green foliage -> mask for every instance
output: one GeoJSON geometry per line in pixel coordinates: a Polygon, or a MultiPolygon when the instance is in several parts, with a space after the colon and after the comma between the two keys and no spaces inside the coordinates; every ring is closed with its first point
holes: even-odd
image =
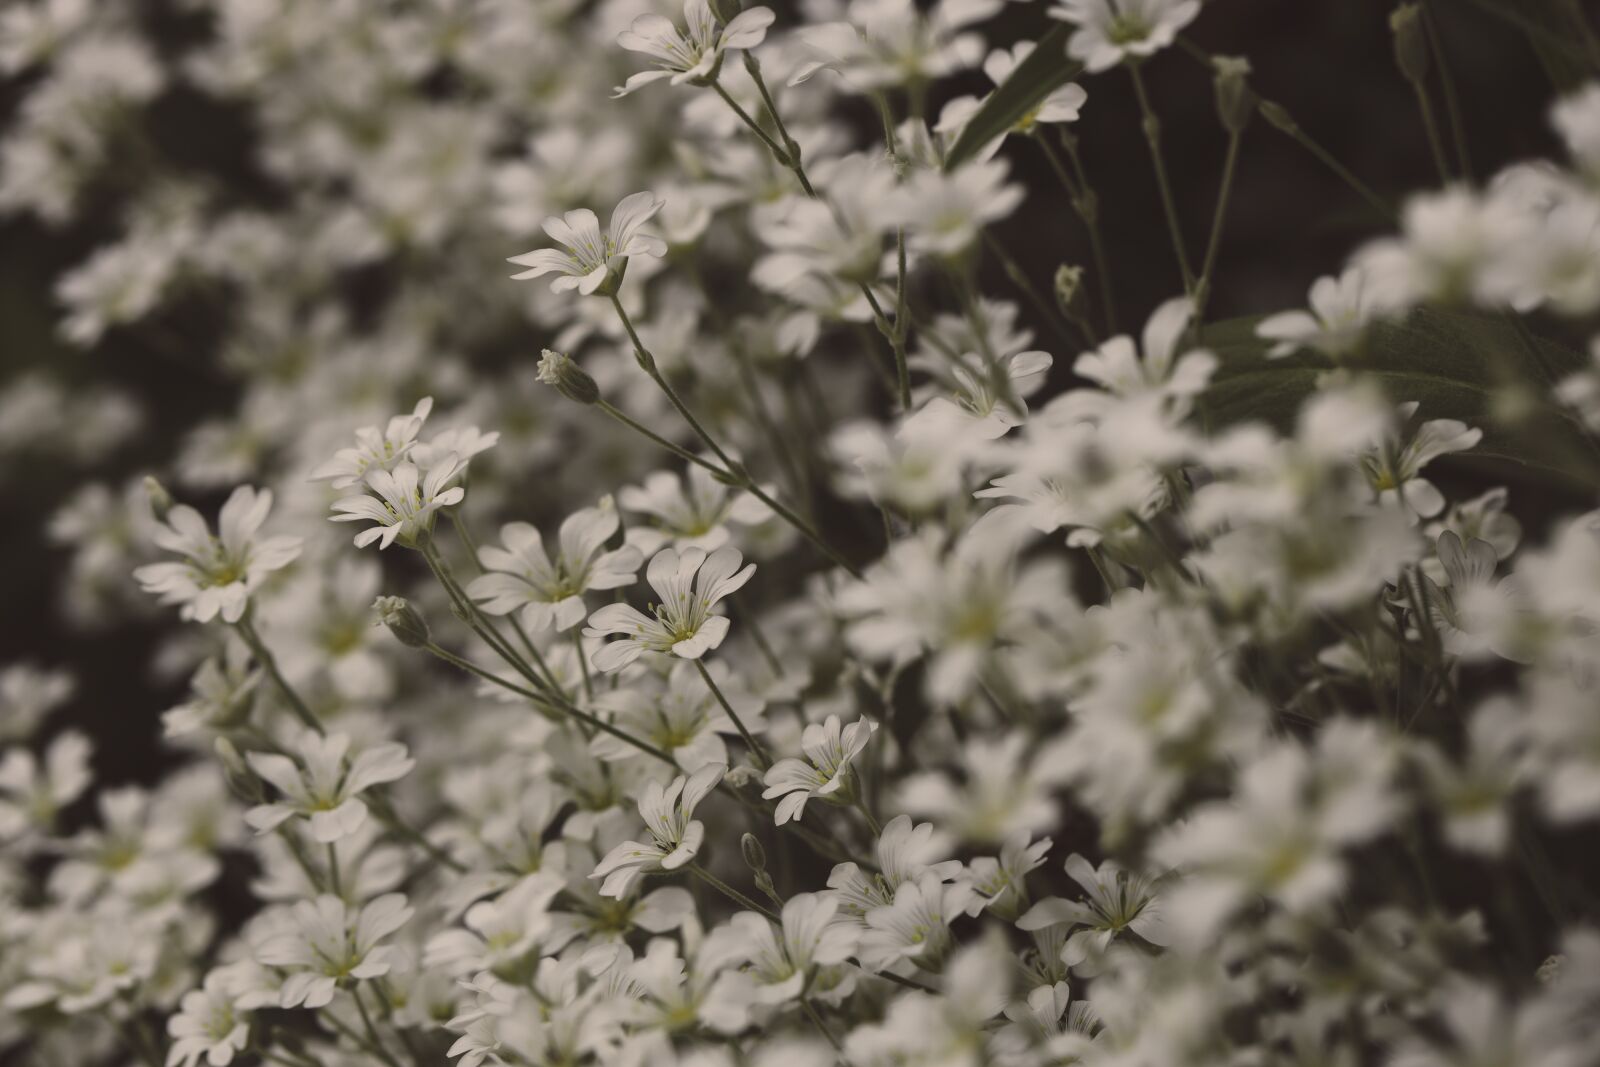
{"type": "Polygon", "coordinates": [[[990,96],[963,129],[947,155],[943,169],[950,171],[977,153],[980,149],[1024,120],[1050,93],[1064,85],[1081,71],[1081,66],[1066,57],[1065,48],[1069,27],[1059,22],[1041,37],[1034,49],[990,96]]]}

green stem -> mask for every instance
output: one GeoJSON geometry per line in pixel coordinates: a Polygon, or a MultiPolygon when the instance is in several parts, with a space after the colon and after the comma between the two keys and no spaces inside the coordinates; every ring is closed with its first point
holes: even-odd
{"type": "Polygon", "coordinates": [[[779,915],[721,880],[697,863],[691,863],[689,867],[690,872],[743,908],[763,915],[774,922],[781,922],[779,915]]]}
{"type": "Polygon", "coordinates": [[[321,736],[327,732],[320,720],[284,677],[275,658],[255,629],[251,618],[247,614],[235,624],[235,628],[258,662],[262,665],[294,713],[303,724],[321,736]]]}
{"type": "Polygon", "coordinates": [[[390,1067],[400,1067],[398,1060],[391,1054],[381,1040],[360,992],[360,986],[354,986],[351,991],[369,1040],[372,1052],[381,1059],[390,1067]]]}
{"type": "Polygon", "coordinates": [[[1257,108],[1266,120],[1299,144],[1314,156],[1363,199],[1383,218],[1392,224],[1400,222],[1398,213],[1325,148],[1306,133],[1281,106],[1269,101],[1263,101],[1257,108]]]}
{"type": "Polygon", "coordinates": [[[1455,150],[1461,176],[1469,182],[1472,178],[1472,167],[1457,90],[1433,3],[1429,0],[1424,1],[1422,19],[1432,51],[1439,69],[1441,86],[1455,150]]]}
{"type": "Polygon", "coordinates": [[[713,463],[665,438],[644,426],[605,400],[598,400],[595,406],[619,422],[640,434],[679,458],[717,474],[724,473],[722,469],[713,463]]]}
{"type": "Polygon", "coordinates": [[[581,630],[575,626],[571,632],[576,656],[580,668],[582,679],[582,687],[585,699],[592,704],[594,698],[592,683],[587,657],[583,644],[581,630]]]}
{"type": "Polygon", "coordinates": [[[710,672],[701,659],[694,659],[693,662],[705,683],[763,769],[771,768],[772,761],[765,749],[749,730],[715,682],[710,672]]]}
{"type": "Polygon", "coordinates": [[[1108,336],[1117,333],[1117,325],[1109,261],[1099,221],[1098,196],[1090,182],[1075,141],[1064,129],[1061,134],[1063,148],[1067,151],[1083,206],[1080,215],[1088,230],[1105,320],[1104,325],[1108,336]]]}
{"type": "Polygon", "coordinates": [[[1235,177],[1237,161],[1242,140],[1242,130],[1231,131],[1224,166],[1222,180],[1216,205],[1210,234],[1199,280],[1196,288],[1194,325],[1197,330],[1204,319],[1205,308],[1210,296],[1210,285],[1218,254],[1235,177]]]}
{"type": "Polygon", "coordinates": [[[824,1037],[836,1053],[842,1051],[842,1046],[838,1039],[827,1027],[807,997],[803,996],[799,1000],[801,1008],[813,1025],[824,1037]]]}
{"type": "Polygon", "coordinates": [[[1430,96],[1424,82],[1419,80],[1412,82],[1432,155],[1441,182],[1449,184],[1452,179],[1441,135],[1431,103],[1430,96]]]}
{"type": "Polygon", "coordinates": [[[327,843],[326,850],[329,887],[333,895],[343,897],[339,863],[334,843],[327,843]]]}
{"type": "Polygon", "coordinates": [[[1169,231],[1186,291],[1194,293],[1195,280],[1186,252],[1170,183],[1161,148],[1160,136],[1161,130],[1160,121],[1153,109],[1144,83],[1139,63],[1131,62],[1126,65],[1133,82],[1142,117],[1142,127],[1150,153],[1169,231]]]}

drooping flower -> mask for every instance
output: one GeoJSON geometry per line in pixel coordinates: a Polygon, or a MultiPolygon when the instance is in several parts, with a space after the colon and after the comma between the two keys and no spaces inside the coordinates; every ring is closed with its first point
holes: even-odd
{"type": "Polygon", "coordinates": [[[555,271],[561,275],[550,284],[554,293],[574,289],[585,295],[614,292],[621,282],[630,255],[661,257],[668,249],[663,239],[640,230],[666,203],[650,192],[638,192],[625,197],[614,209],[609,229],[602,234],[595,212],[582,208],[567,212],[563,217],[548,217],[543,224],[544,231],[564,248],[535,250],[508,260],[529,269],[512,276],[515,281],[536,278],[555,271]]]}
{"type": "Polygon", "coordinates": [[[680,868],[694,859],[704,838],[705,824],[692,819],[695,808],[721,782],[727,771],[725,764],[710,764],[687,777],[680,776],[664,787],[659,780],[646,784],[638,803],[639,814],[644,820],[651,839],[647,842],[624,841],[609,852],[590,875],[590,879],[603,879],[600,895],[620,899],[626,895],[640,876],[649,871],[670,871],[680,868]]]}
{"type": "Polygon", "coordinates": [[[254,537],[270,511],[273,499],[271,491],[242,486],[235,489],[221,509],[215,537],[200,513],[185,505],[175,505],[153,535],[158,546],[186,557],[184,562],[160,562],[139,567],[134,575],[146,591],[158,594],[164,603],[180,604],[183,618],[204,623],[220,615],[224,622],[235,623],[242,619],[250,598],[270,574],[292,562],[300,553],[302,539],[285,535],[258,540],[254,537]]]}
{"type": "Polygon", "coordinates": [[[404,745],[394,741],[375,745],[349,758],[350,737],[340,732],[323,736],[309,730],[302,733],[294,747],[300,762],[278,753],[251,752],[245,757],[250,767],[283,794],[280,800],[248,809],[244,818],[259,833],[268,833],[295,815],[309,820],[311,834],[318,842],[333,843],[358,831],[367,818],[368,808],[359,795],[372,786],[398,780],[415,766],[404,745]]]}
{"type": "Polygon", "coordinates": [[[613,90],[613,98],[625,96],[654,81],[668,77],[673,85],[689,84],[706,85],[716,81],[726,50],[752,49],[762,42],[775,17],[771,10],[761,6],[745,8],[718,31],[715,16],[706,0],[687,0],[684,10],[685,28],[682,32],[668,18],[654,13],[641,15],[616,40],[624,48],[656,59],[657,69],[632,74],[624,85],[613,90]]]}
{"type": "Polygon", "coordinates": [[[647,568],[647,580],[660,598],[649,616],[626,604],[608,604],[591,615],[585,637],[600,638],[622,633],[624,639],[606,644],[593,656],[596,668],[608,672],[619,670],[647,651],[697,659],[722,644],[730,625],[727,617],[711,613],[717,603],[743,586],[755,572],[753,563],[741,569],[742,555],[738,550],[726,545],[708,557],[703,549],[689,548],[680,552],[669,547],[654,555],[647,568]]]}
{"type": "Polygon", "coordinates": [[[487,571],[467,585],[467,594],[492,616],[519,612],[523,625],[535,632],[552,627],[565,632],[583,620],[586,613],[583,594],[591,590],[607,590],[629,585],[634,579],[642,557],[638,549],[628,546],[596,555],[618,528],[619,518],[608,496],[598,507],[579,509],[562,522],[558,536],[559,549],[552,560],[537,529],[526,522],[509,523],[500,531],[505,548],[485,547],[479,555],[487,571]]]}

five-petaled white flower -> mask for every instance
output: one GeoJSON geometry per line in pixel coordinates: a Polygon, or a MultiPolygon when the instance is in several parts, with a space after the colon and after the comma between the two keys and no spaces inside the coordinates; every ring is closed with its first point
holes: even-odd
{"type": "Polygon", "coordinates": [[[602,896],[620,899],[626,896],[637,879],[646,872],[675,870],[692,861],[699,849],[705,834],[704,824],[691,818],[695,808],[721,782],[727,771],[727,765],[718,763],[705,766],[686,778],[679,776],[664,788],[659,780],[646,784],[638,802],[638,809],[650,835],[649,842],[625,841],[615,847],[603,858],[589,878],[603,880],[600,890],[602,896]]]}
{"type": "Polygon", "coordinates": [[[583,595],[586,591],[614,589],[632,583],[641,561],[641,552],[630,545],[595,556],[620,525],[616,510],[608,497],[597,507],[581,509],[564,520],[558,533],[559,549],[553,560],[546,551],[538,529],[522,521],[508,524],[500,531],[505,548],[485,547],[479,555],[488,572],[471,581],[466,593],[492,615],[504,615],[520,610],[521,621],[529,630],[538,631],[551,627],[564,632],[583,620],[586,613],[583,595]]]}
{"type": "Polygon", "coordinates": [[[738,550],[726,545],[709,556],[700,548],[664,549],[651,559],[645,576],[660,599],[649,616],[622,602],[606,605],[591,615],[584,636],[598,638],[621,633],[624,639],[606,644],[592,657],[596,668],[608,672],[619,670],[646,651],[671,654],[694,660],[720,645],[728,633],[729,619],[710,611],[720,600],[741,588],[755,572],[754,563],[741,568],[742,556],[738,550]]]}
{"type": "Polygon", "coordinates": [[[334,502],[332,521],[370,521],[377,524],[358,533],[353,540],[356,546],[363,547],[377,541],[381,550],[398,540],[405,545],[414,545],[419,536],[431,531],[435,514],[439,509],[459,503],[466,493],[462,486],[449,484],[464,470],[465,463],[453,454],[445,457],[429,468],[424,476],[413,462],[402,462],[391,471],[376,468],[368,472],[365,483],[379,495],[361,494],[344,497],[334,502]]]}
{"type": "Polygon", "coordinates": [[[621,97],[662,78],[669,78],[674,86],[686,83],[705,85],[715,81],[725,52],[731,49],[750,49],[761,43],[775,17],[769,8],[758,6],[743,10],[718,32],[715,17],[707,0],[687,0],[684,11],[686,30],[681,31],[667,18],[655,13],[640,15],[616,40],[623,48],[653,57],[658,63],[657,69],[636,73],[613,92],[613,97],[621,97]]]}
{"type": "Polygon", "coordinates": [[[300,762],[278,753],[250,752],[246,758],[251,768],[284,795],[277,802],[255,806],[247,811],[244,819],[259,833],[268,833],[295,815],[308,819],[312,836],[321,843],[333,843],[358,831],[369,813],[359,794],[373,785],[395,781],[409,772],[415,764],[404,745],[394,741],[376,745],[348,758],[351,737],[340,732],[323,736],[309,730],[301,734],[295,747],[300,762]]]}
{"type": "Polygon", "coordinates": [[[553,271],[562,275],[551,283],[551,291],[560,292],[575,288],[585,296],[599,291],[614,292],[622,277],[630,255],[661,257],[668,247],[660,237],[641,232],[641,227],[659,212],[666,202],[650,192],[638,192],[625,197],[614,209],[609,230],[602,234],[595,212],[585,208],[566,212],[563,217],[547,217],[542,224],[545,232],[565,249],[540,249],[510,258],[510,262],[530,268],[512,276],[514,280],[536,278],[553,271]]]}
{"type": "Polygon", "coordinates": [[[273,501],[272,491],[240,486],[232,493],[219,512],[217,536],[213,536],[205,520],[191,506],[175,505],[153,536],[158,546],[186,557],[185,562],[161,562],[139,567],[134,574],[145,590],[159,595],[164,603],[180,604],[183,618],[205,623],[220,614],[227,623],[236,623],[243,617],[251,595],[270,575],[298,557],[302,539],[285,535],[256,541],[254,535],[266,518],[273,501]]]}
{"type": "Polygon", "coordinates": [[[777,825],[801,818],[806,802],[814,796],[842,803],[850,803],[852,778],[850,763],[863,750],[878,726],[875,721],[860,719],[842,728],[838,715],[829,715],[822,724],[810,723],[802,732],[802,746],[807,759],[792,758],[779,759],[764,775],[764,799],[782,798],[776,806],[774,817],[777,825]]]}
{"type": "Polygon", "coordinates": [[[231,966],[217,968],[208,973],[199,989],[192,990],[183,996],[179,1011],[168,1020],[167,1033],[174,1039],[166,1062],[173,1067],[193,1067],[203,1057],[210,1067],[227,1067],[248,1045],[249,1021],[245,1008],[249,996],[243,996],[237,970],[231,966]]]}
{"type": "Polygon", "coordinates": [[[801,995],[813,968],[842,964],[855,950],[859,929],[852,924],[834,922],[840,903],[835,895],[828,893],[797,893],[783,904],[780,927],[758,913],[746,911],[736,914],[729,923],[750,965],[744,974],[753,981],[753,999],[760,1004],[780,1004],[801,995]]]}
{"type": "Polygon", "coordinates": [[[390,470],[408,454],[416,443],[416,438],[432,409],[433,397],[423,397],[410,414],[392,416],[381,433],[377,426],[361,427],[356,432],[356,445],[338,450],[333,458],[318,466],[310,475],[311,480],[328,480],[333,489],[343,489],[360,483],[372,469],[390,470]]]}
{"type": "Polygon", "coordinates": [[[1198,16],[1201,5],[1199,0],[1060,0],[1060,4],[1049,12],[1050,16],[1078,27],[1068,42],[1067,55],[1083,63],[1089,72],[1104,71],[1124,61],[1143,59],[1172,44],[1180,31],[1198,16]]]}
{"type": "Polygon", "coordinates": [[[1301,348],[1313,348],[1336,360],[1354,350],[1361,341],[1367,326],[1378,312],[1366,272],[1359,267],[1349,267],[1338,277],[1321,277],[1314,282],[1309,292],[1310,310],[1292,310],[1268,316],[1257,325],[1256,332],[1259,337],[1276,342],[1267,354],[1271,359],[1291,354],[1301,348]]]}
{"type": "Polygon", "coordinates": [[[329,894],[298,902],[291,911],[297,928],[267,939],[256,952],[260,963],[290,971],[280,990],[280,1007],[322,1008],[331,1002],[341,980],[377,978],[390,972],[395,948],[377,944],[405,924],[413,913],[402,893],[389,893],[373,900],[353,914],[342,899],[329,894]]]}
{"type": "Polygon", "coordinates": [[[1071,967],[1089,966],[1084,973],[1092,973],[1113,939],[1129,931],[1154,945],[1165,946],[1170,942],[1159,892],[1160,882],[1107,861],[1097,869],[1076,852],[1065,863],[1065,871],[1087,894],[1082,902],[1053,896],[1042,900],[1029,909],[1016,923],[1023,931],[1035,931],[1059,925],[1078,928],[1064,943],[1060,958],[1071,967]]]}

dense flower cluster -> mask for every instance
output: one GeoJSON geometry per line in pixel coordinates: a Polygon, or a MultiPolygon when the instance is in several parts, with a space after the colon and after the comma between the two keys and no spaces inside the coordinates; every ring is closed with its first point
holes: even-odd
{"type": "MultiPolygon", "coordinates": [[[[29,662],[0,669],[0,1056],[51,1064],[712,1067],[1381,1064],[1585,1066],[1600,1050],[1600,909],[1570,857],[1594,854],[1600,794],[1600,348],[1574,358],[1530,329],[1528,315],[1587,336],[1600,313],[1600,81],[1558,98],[1550,114],[1568,155],[1417,195],[1296,308],[1223,325],[1207,318],[1215,250],[1192,264],[1175,233],[1184,291],[1152,308],[1136,339],[1109,321],[1104,264],[980,291],[976,261],[1006,254],[990,230],[1025,202],[1012,153],[1045,149],[1091,231],[1093,192],[1068,127],[1109,83],[1173,58],[1200,0],[1062,0],[1033,20],[1059,76],[1039,78],[1042,43],[988,47],[999,0],[855,0],[806,4],[807,18],[699,0],[661,11],[641,0],[178,4],[207,28],[180,46],[153,41],[131,5],[19,0],[0,13],[0,72],[27,80],[0,149],[0,209],[66,226],[120,169],[119,236],[60,277],[61,337],[86,348],[206,292],[231,306],[214,359],[239,401],[188,433],[158,483],[85,486],[51,521],[71,613],[83,621],[177,607],[156,659],[191,682],[159,724],[177,769],[137,785],[94,780],[95,738],[54,724],[73,677],[29,662]],[[266,198],[234,197],[141,139],[141,112],[174,87],[249,112],[266,198]],[[1483,459],[1524,459],[1565,480],[1527,526],[1483,459]],[[1478,384],[1433,388],[1451,369],[1405,362],[1441,330],[1478,384]],[[931,84],[977,69],[998,87],[923,115],[931,84]],[[1031,103],[986,126],[1025,77],[1031,103]],[[882,137],[864,145],[852,119],[876,110],[882,137]]],[[[120,397],[27,378],[0,395],[0,435],[90,462],[140,428],[120,397]]],[[[1242,61],[1205,56],[1232,149],[1257,108],[1242,61]]],[[[1417,45],[1409,4],[1395,22],[1404,71],[1417,45]]],[[[1278,130],[1300,134],[1282,107],[1259,107],[1278,130]]],[[[1164,195],[1158,122],[1145,122],[1164,195]]]]}

